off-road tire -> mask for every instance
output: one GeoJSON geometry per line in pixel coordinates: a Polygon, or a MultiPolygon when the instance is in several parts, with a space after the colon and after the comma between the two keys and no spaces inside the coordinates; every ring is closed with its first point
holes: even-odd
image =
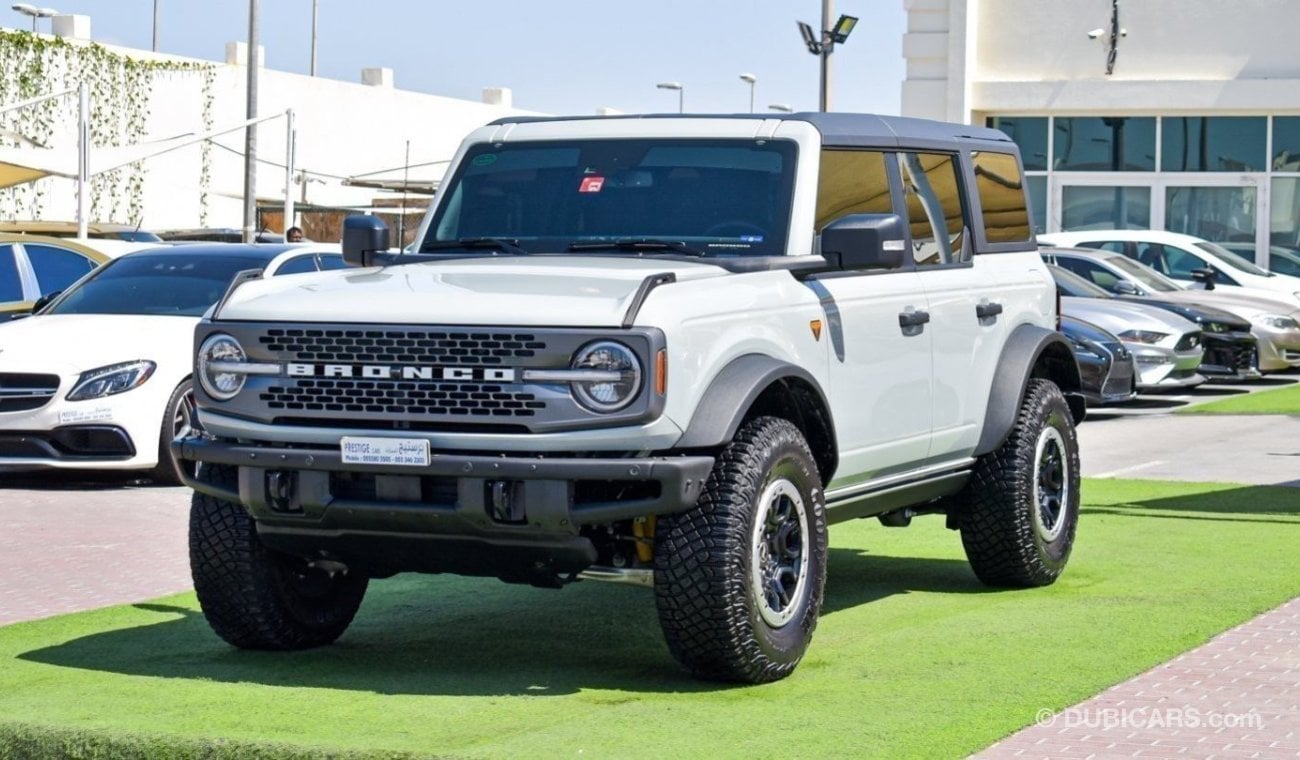
{"type": "Polygon", "coordinates": [[[804,437],[791,422],[776,417],[759,417],[744,424],[720,455],[695,508],[661,519],[656,534],[654,579],[657,608],[670,653],[696,676],[713,680],[759,683],[780,680],[795,670],[812,637],[822,602],[827,558],[827,528],[824,496],[818,470],[804,437]],[[778,595],[762,600],[754,579],[794,579],[792,586],[774,580],[763,587],[778,595]],[[798,555],[772,548],[800,543],[798,555]],[[757,525],[760,513],[772,516],[757,525]]]}
{"type": "MultiPolygon", "coordinates": [[[[242,505],[195,492],[192,499],[189,528],[189,546],[192,577],[200,605],[211,628],[226,642],[240,648],[266,650],[299,650],[325,645],[337,639],[351,622],[365,594],[369,579],[363,575],[337,573],[332,576],[321,570],[310,568],[304,560],[267,549],[258,538],[255,522],[242,505]]],[[[215,480],[227,487],[234,487],[236,477],[234,468],[212,467],[215,480]]]]}
{"type": "Polygon", "coordinates": [[[170,444],[177,434],[199,429],[195,413],[192,381],[188,379],[178,385],[169,398],[165,409],[160,428],[158,451],[158,463],[150,472],[149,476],[152,481],[159,484],[176,485],[182,484],[180,469],[183,463],[175,459],[171,453],[170,444]],[[183,414],[185,421],[178,424],[183,414]]]}
{"type": "Polygon", "coordinates": [[[1066,400],[1057,386],[1048,380],[1030,379],[1010,436],[999,448],[981,457],[957,504],[961,537],[968,558],[977,577],[988,586],[1034,587],[1051,585],[1066,567],[1073,543],[1079,514],[1079,449],[1073,421],[1066,400]]]}

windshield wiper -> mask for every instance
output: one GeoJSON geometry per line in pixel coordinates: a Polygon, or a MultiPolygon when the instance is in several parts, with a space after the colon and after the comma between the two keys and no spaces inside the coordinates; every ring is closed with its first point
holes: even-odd
{"type": "Polygon", "coordinates": [[[520,246],[518,240],[492,237],[467,237],[456,240],[440,241],[427,241],[420,246],[419,253],[430,252],[452,249],[492,249],[515,255],[528,255],[530,252],[520,246]]]}
{"type": "Polygon", "coordinates": [[[682,242],[647,238],[629,238],[610,241],[576,242],[572,243],[567,249],[571,252],[609,250],[642,251],[666,251],[704,257],[705,253],[682,242]]]}

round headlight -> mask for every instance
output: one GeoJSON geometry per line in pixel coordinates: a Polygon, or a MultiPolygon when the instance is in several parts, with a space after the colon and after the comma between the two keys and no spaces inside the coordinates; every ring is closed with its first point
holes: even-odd
{"type": "Polygon", "coordinates": [[[571,386],[576,399],[585,407],[598,413],[610,413],[626,407],[636,396],[640,389],[642,373],[640,364],[634,352],[623,344],[611,341],[601,341],[584,346],[576,355],[571,367],[575,370],[582,370],[604,375],[596,379],[574,381],[571,386]]]}
{"type": "Polygon", "coordinates": [[[207,338],[199,349],[197,373],[204,391],[214,399],[224,401],[235,397],[243,387],[245,380],[245,374],[217,371],[212,366],[212,362],[241,362],[245,360],[245,354],[237,340],[228,335],[218,333],[207,338]]]}

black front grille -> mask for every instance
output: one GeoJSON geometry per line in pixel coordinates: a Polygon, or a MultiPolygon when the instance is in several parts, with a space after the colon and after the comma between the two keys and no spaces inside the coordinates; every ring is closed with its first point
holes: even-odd
{"type": "Polygon", "coordinates": [[[1201,364],[1217,367],[1221,367],[1231,371],[1247,371],[1256,367],[1258,362],[1256,347],[1253,341],[1234,341],[1206,340],[1205,347],[1205,355],[1201,364]]]}
{"type": "Polygon", "coordinates": [[[26,411],[42,407],[55,397],[59,384],[59,376],[51,374],[11,373],[0,373],[0,412],[11,412],[26,411]]]}
{"type": "Polygon", "coordinates": [[[479,383],[418,383],[401,381],[323,379],[302,379],[294,385],[272,386],[258,396],[271,410],[429,415],[446,415],[492,417],[529,417],[547,406],[532,393],[512,391],[505,386],[479,383]]]}
{"type": "Polygon", "coordinates": [[[531,358],[547,348],[547,343],[531,333],[466,332],[411,330],[305,329],[271,329],[258,338],[263,349],[278,354],[288,354],[291,359],[303,362],[411,363],[429,365],[500,365],[521,359],[531,358]]]}

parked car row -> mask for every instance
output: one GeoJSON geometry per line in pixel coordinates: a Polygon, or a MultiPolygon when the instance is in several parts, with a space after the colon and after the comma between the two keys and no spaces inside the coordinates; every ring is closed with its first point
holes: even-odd
{"type": "MultiPolygon", "coordinates": [[[[223,295],[238,272],[258,268],[267,277],[311,273],[345,266],[337,246],[206,244],[172,246],[97,239],[93,247],[74,241],[23,234],[0,235],[0,322],[38,304],[39,315],[0,325],[0,469],[100,468],[150,471],[155,479],[177,483],[180,475],[167,443],[196,425],[190,377],[195,323],[223,295]]],[[[1217,275],[1201,276],[1202,289],[1189,289],[1133,258],[1151,248],[1135,231],[1079,233],[1068,238],[1086,247],[1042,247],[1060,295],[1061,329],[1074,347],[1089,405],[1119,404],[1140,393],[1194,387],[1211,378],[1246,382],[1264,373],[1300,366],[1300,305],[1283,291],[1218,286],[1217,275]],[[1118,239],[1124,251],[1111,251],[1118,239]]],[[[1165,246],[1160,255],[1177,262],[1165,246]]]]}

